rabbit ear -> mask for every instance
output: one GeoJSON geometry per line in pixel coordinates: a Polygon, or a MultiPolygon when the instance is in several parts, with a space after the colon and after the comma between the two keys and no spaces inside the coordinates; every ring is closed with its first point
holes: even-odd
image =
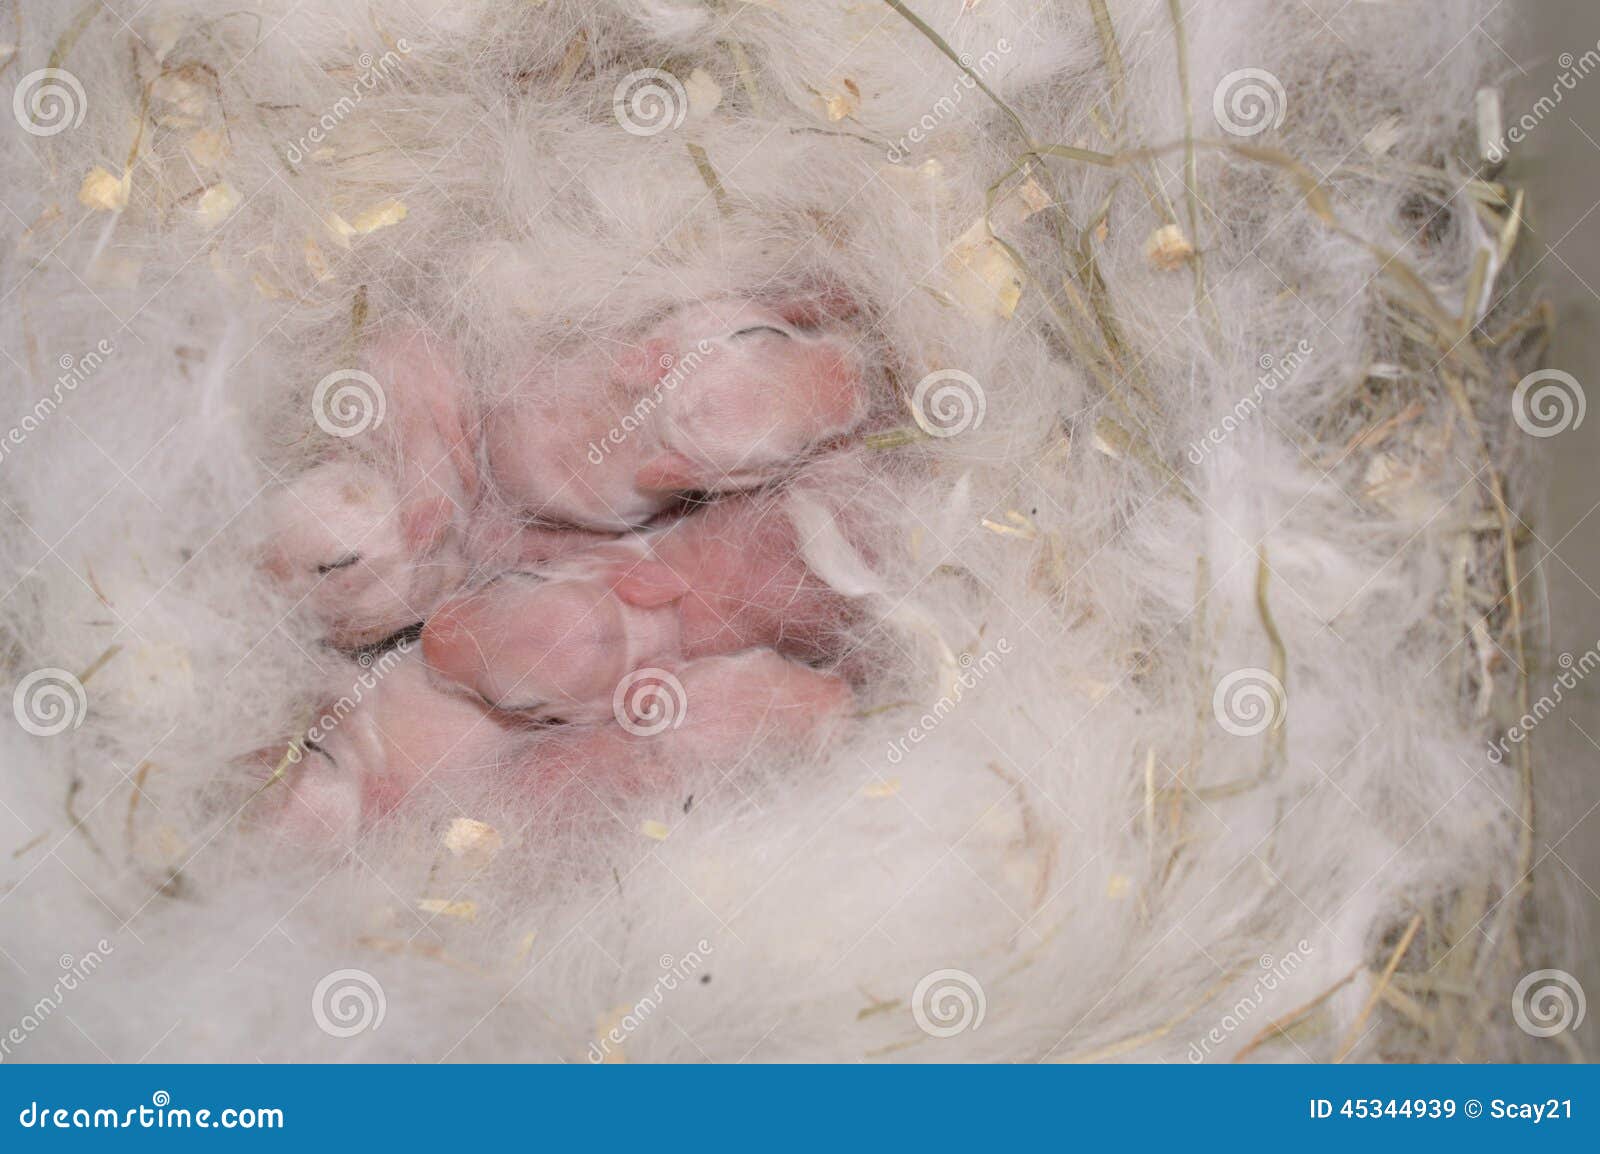
{"type": "Polygon", "coordinates": [[[613,592],[625,602],[638,608],[660,608],[680,599],[690,590],[689,582],[668,564],[660,561],[647,560],[630,564],[613,585],[613,592]]]}
{"type": "Polygon", "coordinates": [[[436,475],[435,485],[463,489],[468,496],[476,494],[478,484],[477,467],[468,430],[472,417],[464,408],[471,396],[456,360],[445,346],[429,340],[422,331],[406,331],[381,338],[368,354],[366,363],[376,378],[383,399],[391,413],[406,463],[436,475]]]}
{"type": "Polygon", "coordinates": [[[403,537],[408,547],[419,555],[428,553],[442,543],[454,519],[456,510],[449,498],[442,496],[425,498],[410,503],[401,511],[401,524],[403,537]]]}
{"type": "Polygon", "coordinates": [[[820,328],[832,322],[846,321],[860,313],[860,303],[840,284],[818,282],[786,298],[770,301],[770,307],[791,324],[804,328],[820,328]]]}
{"type": "Polygon", "coordinates": [[[645,462],[638,470],[634,479],[635,487],[645,491],[686,491],[708,488],[720,479],[710,471],[676,450],[667,450],[645,462]]]}

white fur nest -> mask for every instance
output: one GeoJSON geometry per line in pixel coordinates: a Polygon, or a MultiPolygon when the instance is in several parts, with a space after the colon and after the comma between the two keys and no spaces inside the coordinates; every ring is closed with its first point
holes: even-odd
{"type": "MultiPolygon", "coordinates": [[[[24,2],[6,86],[56,81],[66,117],[38,132],[3,131],[4,285],[1,617],[10,681],[64,670],[66,723],[7,724],[0,790],[0,1030],[20,1024],[6,1059],[583,1060],[1186,1060],[1505,1056],[1523,903],[1525,753],[1487,758],[1488,719],[1516,706],[1525,604],[1507,596],[1510,395],[1513,305],[1489,311],[1515,213],[1478,158],[1474,94],[1488,83],[1487,0],[1199,0],[1182,15],[1158,0],[911,0],[906,8],[867,0],[151,3],[133,11],[24,2]],[[871,342],[907,397],[929,372],[952,369],[983,417],[952,437],[906,431],[872,441],[885,546],[870,577],[879,618],[862,640],[879,671],[847,736],[825,759],[747,764],[620,807],[602,827],[525,819],[491,796],[433,790],[343,853],[294,852],[249,820],[252,784],[239,759],[296,735],[350,670],[258,572],[262,494],[319,450],[310,394],[374,326],[404,318],[459,343],[473,380],[492,381],[559,346],[607,339],[684,299],[819,276],[866,302],[871,342]],[[652,68],[665,111],[619,86],[652,68]]],[[[815,557],[838,580],[859,558],[815,557]]]]}

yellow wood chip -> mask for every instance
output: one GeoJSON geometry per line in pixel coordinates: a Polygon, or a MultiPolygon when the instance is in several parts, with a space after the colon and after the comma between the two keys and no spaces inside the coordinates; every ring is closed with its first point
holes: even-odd
{"type": "Polygon", "coordinates": [[[1129,891],[1131,884],[1131,880],[1128,876],[1118,873],[1113,873],[1108,877],[1106,892],[1107,897],[1114,900],[1123,898],[1129,891]]]}
{"type": "Polygon", "coordinates": [[[1183,266],[1194,255],[1194,248],[1177,224],[1169,224],[1153,232],[1146,242],[1145,257],[1155,267],[1163,271],[1173,271],[1183,266]]]}
{"type": "Polygon", "coordinates": [[[1071,674],[1069,678],[1069,683],[1074,690],[1082,693],[1093,701],[1098,702],[1108,695],[1116,687],[1112,684],[1083,674],[1071,674]]]}
{"type": "Polygon", "coordinates": [[[1114,459],[1124,459],[1131,438],[1123,428],[1109,418],[1103,418],[1096,423],[1091,440],[1093,447],[1103,454],[1114,459]]]}
{"type": "Polygon", "coordinates": [[[420,899],[417,904],[421,912],[456,918],[465,921],[475,921],[477,914],[477,907],[475,902],[468,900],[451,901],[444,899],[420,899]]]}
{"type": "Polygon", "coordinates": [[[1051,199],[1049,193],[1031,177],[1008,190],[994,206],[989,215],[993,226],[1004,235],[1009,228],[1021,223],[1050,205],[1051,199]]]}
{"type": "Polygon", "coordinates": [[[670,835],[670,828],[664,823],[652,819],[643,821],[640,826],[640,833],[649,838],[659,841],[663,841],[670,835]]]}
{"type": "Polygon", "coordinates": [[[992,532],[1001,535],[1013,536],[1031,541],[1037,538],[1037,528],[1027,516],[1016,510],[1008,510],[1005,514],[1006,521],[1002,523],[985,517],[981,522],[982,526],[992,532]]]}
{"type": "Polygon", "coordinates": [[[365,235],[395,224],[405,219],[408,210],[405,204],[397,199],[389,199],[359,214],[349,225],[355,233],[365,235]]]}
{"type": "Polygon", "coordinates": [[[1022,272],[1005,248],[990,233],[987,223],[980,218],[952,246],[943,263],[944,270],[952,279],[953,295],[959,305],[975,316],[986,318],[1010,318],[1019,303],[1023,287],[1022,272]]]}
{"type": "Polygon", "coordinates": [[[225,134],[218,130],[202,129],[192,134],[185,143],[185,150],[196,165],[215,168],[219,166],[227,153],[227,143],[225,134]]]}
{"type": "Polygon", "coordinates": [[[441,838],[444,845],[455,857],[478,856],[489,856],[497,852],[502,846],[501,834],[493,826],[481,821],[468,818],[455,818],[441,838]]]}
{"type": "Polygon", "coordinates": [[[202,222],[208,227],[216,227],[228,218],[239,205],[241,197],[237,190],[230,184],[224,181],[212,186],[200,197],[197,208],[197,214],[202,222]]]}
{"type": "Polygon", "coordinates": [[[102,167],[96,166],[85,176],[77,195],[78,201],[89,208],[102,211],[119,212],[126,206],[131,185],[131,174],[127,173],[118,178],[102,167]]]}
{"type": "Polygon", "coordinates": [[[688,101],[688,113],[691,118],[702,118],[708,115],[720,105],[723,95],[722,90],[713,77],[703,69],[697,67],[691,73],[684,85],[688,101]]]}
{"type": "Polygon", "coordinates": [[[1402,122],[1398,116],[1388,116],[1374,125],[1362,139],[1362,145],[1370,156],[1380,157],[1390,152],[1402,137],[1402,122]]]}
{"type": "Polygon", "coordinates": [[[900,779],[888,779],[868,784],[863,791],[864,795],[870,798],[887,798],[893,796],[899,792],[901,784],[900,779]]]}
{"type": "Polygon", "coordinates": [[[855,83],[848,78],[842,81],[842,91],[821,95],[822,104],[828,121],[837,122],[856,115],[860,108],[860,91],[855,83]]]}
{"type": "Polygon", "coordinates": [[[304,246],[304,258],[307,265],[316,279],[320,282],[325,282],[332,279],[332,274],[322,250],[313,238],[307,236],[304,246]]]}
{"type": "Polygon", "coordinates": [[[329,213],[324,222],[334,240],[343,248],[350,249],[350,238],[356,234],[356,230],[339,213],[329,213]]]}

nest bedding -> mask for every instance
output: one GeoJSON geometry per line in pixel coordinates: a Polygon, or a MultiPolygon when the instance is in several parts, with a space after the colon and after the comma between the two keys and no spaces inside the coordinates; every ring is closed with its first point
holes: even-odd
{"type": "Polygon", "coordinates": [[[1521,402],[1545,318],[1509,289],[1522,204],[1482,131],[1494,48],[1461,32],[1509,18],[1488,2],[691,3],[312,3],[19,7],[5,166],[5,411],[18,420],[1,462],[6,659],[16,690],[1,796],[8,1016],[34,1021],[7,1057],[205,1060],[1323,1060],[1511,1057],[1538,1043],[1509,1012],[1512,987],[1551,944],[1529,907],[1532,750],[1497,738],[1527,708],[1533,611],[1518,572],[1521,402]]]}

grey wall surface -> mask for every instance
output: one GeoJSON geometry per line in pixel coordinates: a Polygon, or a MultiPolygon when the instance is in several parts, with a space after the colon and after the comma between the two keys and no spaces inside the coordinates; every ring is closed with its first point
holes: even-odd
{"type": "MultiPolygon", "coordinates": [[[[1529,247],[1519,274],[1538,262],[1529,281],[1557,307],[1560,324],[1545,364],[1577,377],[1590,410],[1582,424],[1530,447],[1536,461],[1549,464],[1548,485],[1542,494],[1523,494],[1537,538],[1527,555],[1539,568],[1527,587],[1538,589],[1546,612],[1546,659],[1533,668],[1532,693],[1536,700],[1562,670],[1552,662],[1565,652],[1576,659],[1600,644],[1600,73],[1598,69],[1579,79],[1511,157],[1507,178],[1529,188],[1529,247]]],[[[1594,674],[1537,729],[1533,745],[1538,775],[1535,891],[1545,916],[1558,915],[1575,944],[1529,949],[1527,968],[1556,967],[1577,975],[1590,1000],[1589,1013],[1577,1036],[1589,1060],[1600,1060],[1600,674],[1594,674]]],[[[1600,45],[1600,5],[1593,0],[1514,0],[1529,17],[1523,42],[1507,45],[1504,110],[1507,122],[1532,110],[1564,71],[1564,52],[1576,60],[1600,45]]]]}

